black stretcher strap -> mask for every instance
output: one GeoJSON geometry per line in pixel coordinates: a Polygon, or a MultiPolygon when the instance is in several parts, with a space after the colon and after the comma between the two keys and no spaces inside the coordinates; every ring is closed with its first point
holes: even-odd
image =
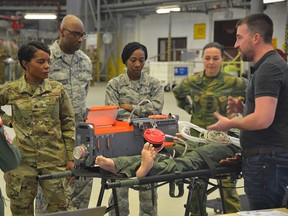
{"type": "Polygon", "coordinates": [[[194,149],[194,151],[195,151],[201,156],[208,166],[210,170],[211,174],[212,179],[213,178],[216,177],[217,173],[217,172],[216,168],[214,164],[209,157],[207,157],[206,153],[200,149],[194,149]]]}

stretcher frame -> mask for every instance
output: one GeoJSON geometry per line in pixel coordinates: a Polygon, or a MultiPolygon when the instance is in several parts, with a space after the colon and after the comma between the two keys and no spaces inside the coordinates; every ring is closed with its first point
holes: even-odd
{"type": "MultiPolygon", "coordinates": [[[[183,183],[188,184],[188,190],[189,190],[186,204],[185,205],[185,216],[189,216],[189,207],[192,202],[192,195],[195,190],[199,198],[200,194],[198,180],[202,178],[207,179],[212,178],[217,180],[217,185],[213,185],[213,187],[207,190],[207,195],[218,189],[219,189],[221,200],[223,213],[226,213],[226,209],[223,200],[224,199],[223,192],[223,188],[221,183],[221,179],[225,178],[228,176],[233,176],[233,178],[241,178],[241,166],[237,165],[237,166],[222,167],[216,168],[217,175],[213,176],[210,169],[196,170],[192,171],[175,173],[171,174],[166,174],[158,176],[149,176],[139,179],[137,178],[121,180],[116,180],[112,182],[105,182],[105,189],[112,189],[120,187],[130,187],[136,185],[141,185],[157,183],[162,182],[170,183],[176,180],[182,180],[183,183]]],[[[199,208],[199,214],[202,216],[206,215],[205,209],[199,208]]],[[[179,197],[183,195],[182,187],[179,187],[179,195],[173,197],[179,197]]],[[[200,207],[203,206],[203,202],[198,198],[198,206],[200,207]]]]}
{"type": "MultiPolygon", "coordinates": [[[[198,179],[205,178],[203,179],[208,179],[212,178],[217,180],[217,185],[213,185],[213,187],[207,190],[207,195],[218,189],[219,189],[222,206],[223,213],[226,213],[226,209],[223,200],[223,189],[221,183],[221,179],[225,178],[225,176],[231,176],[236,179],[241,178],[241,164],[234,165],[217,167],[212,173],[210,169],[195,170],[184,172],[178,172],[156,176],[148,176],[141,178],[130,178],[128,179],[124,176],[116,176],[108,172],[103,170],[98,167],[84,168],[77,168],[71,171],[68,171],[57,176],[53,174],[44,175],[37,177],[41,180],[56,178],[61,178],[69,176],[82,177],[86,177],[101,178],[101,186],[100,191],[98,196],[97,207],[101,206],[104,195],[105,190],[112,189],[114,203],[112,206],[108,206],[106,212],[108,212],[114,209],[117,216],[120,216],[116,191],[116,188],[125,187],[131,187],[136,185],[140,185],[151,184],[152,188],[161,186],[168,183],[172,183],[176,181],[182,181],[182,186],[178,187],[179,191],[179,194],[175,196],[175,194],[171,197],[179,197],[183,195],[183,185],[188,183],[188,191],[189,189],[187,200],[184,206],[185,210],[184,216],[189,216],[189,207],[192,202],[192,195],[195,190],[199,198],[200,193],[198,189],[199,189],[198,179]],[[155,183],[162,183],[161,184],[154,186],[155,183]],[[216,169],[216,175],[214,174],[216,169]]],[[[205,209],[199,207],[203,206],[203,202],[198,198],[199,214],[205,216],[205,209]]],[[[153,196],[152,194],[152,202],[154,203],[153,196]]]]}

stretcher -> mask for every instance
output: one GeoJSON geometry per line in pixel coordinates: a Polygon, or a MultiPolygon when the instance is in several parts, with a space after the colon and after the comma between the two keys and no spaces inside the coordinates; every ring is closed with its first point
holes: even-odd
{"type": "MultiPolygon", "coordinates": [[[[192,195],[195,191],[199,197],[198,193],[201,186],[198,183],[198,179],[207,179],[212,178],[217,180],[217,183],[207,190],[207,195],[218,189],[219,189],[223,213],[227,213],[223,201],[223,192],[220,180],[229,176],[236,179],[241,178],[241,165],[234,166],[225,166],[216,168],[216,172],[212,173],[210,169],[197,170],[185,172],[174,173],[155,176],[147,176],[143,178],[127,178],[124,176],[116,176],[108,172],[103,170],[96,166],[87,168],[76,168],[73,170],[64,172],[38,176],[38,180],[42,180],[67,177],[71,176],[80,177],[86,177],[101,178],[101,188],[98,196],[97,207],[102,206],[102,201],[104,196],[105,190],[112,189],[114,203],[112,206],[108,206],[106,212],[108,212],[114,209],[117,216],[120,216],[117,199],[116,188],[125,187],[131,187],[135,189],[135,186],[138,186],[150,184],[152,189],[155,187],[159,187],[169,183],[169,195],[176,198],[184,196],[184,186],[186,183],[188,190],[188,195],[185,207],[185,216],[189,216],[189,207],[192,202],[192,195]],[[178,189],[177,194],[175,191],[176,185],[178,189]]],[[[205,216],[205,209],[199,208],[199,214],[205,216]]],[[[203,207],[203,204],[199,198],[198,201],[198,205],[203,207]]]]}
{"type": "MultiPolygon", "coordinates": [[[[211,178],[219,179],[225,176],[232,175],[238,178],[241,172],[241,167],[237,166],[209,167],[209,169],[178,173],[174,173],[156,176],[149,176],[142,178],[125,178],[125,176],[116,176],[95,166],[95,159],[98,155],[102,155],[106,157],[115,157],[127,155],[139,155],[146,141],[153,143],[155,148],[159,151],[164,147],[169,145],[174,138],[173,136],[179,131],[188,139],[192,139],[197,142],[207,142],[204,138],[194,138],[189,135],[185,136],[185,131],[192,127],[200,132],[207,132],[205,130],[195,126],[190,123],[178,124],[179,116],[170,114],[166,116],[164,115],[145,118],[132,119],[128,122],[123,122],[117,121],[113,118],[109,118],[110,113],[105,112],[112,107],[101,108],[100,113],[98,107],[90,107],[87,114],[87,122],[79,123],[76,128],[76,139],[74,153],[75,170],[65,172],[39,176],[39,180],[69,177],[67,176],[86,177],[101,178],[101,187],[97,202],[97,206],[101,206],[102,201],[105,189],[112,189],[114,201],[114,205],[107,208],[107,212],[115,208],[116,215],[120,215],[119,212],[116,191],[116,187],[131,187],[150,184],[152,188],[161,186],[165,184],[169,183],[170,189],[169,193],[171,197],[181,197],[184,193],[184,184],[188,184],[189,193],[185,207],[185,216],[189,214],[189,207],[192,201],[192,194],[194,190],[198,193],[197,187],[198,187],[197,179],[202,178],[208,179],[211,178]],[[102,125],[103,121],[98,119],[109,119],[109,124],[102,125]],[[178,186],[178,195],[175,194],[175,187],[178,186]]],[[[221,198],[223,195],[220,180],[218,184],[206,193],[210,193],[219,188],[221,198]]],[[[228,142],[235,142],[229,136],[228,142]]],[[[226,212],[224,204],[222,203],[223,212],[226,212]]],[[[200,214],[205,215],[204,209],[200,214]]],[[[197,205],[203,206],[202,202],[197,205]]],[[[152,204],[154,198],[152,194],[152,204]]],[[[206,137],[210,137],[206,133],[206,137]]]]}

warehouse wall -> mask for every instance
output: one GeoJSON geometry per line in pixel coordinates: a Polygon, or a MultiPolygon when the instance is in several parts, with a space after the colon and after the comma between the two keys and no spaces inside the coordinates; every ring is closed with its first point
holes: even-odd
{"type": "MultiPolygon", "coordinates": [[[[172,14],[171,31],[171,37],[187,37],[187,49],[200,49],[208,42],[213,40],[214,26],[213,27],[214,21],[224,20],[239,19],[250,13],[248,9],[228,9],[223,10],[218,10],[212,11],[207,14],[201,13],[176,13],[172,14]],[[194,24],[198,24],[201,23],[206,23],[206,39],[194,40],[194,24]]],[[[131,19],[123,18],[121,26],[122,46],[133,40],[140,41],[148,47],[150,57],[157,55],[158,38],[168,37],[169,27],[169,14],[153,15],[142,17],[138,17],[135,19],[131,19]]],[[[274,37],[277,38],[277,48],[283,49],[283,45],[285,41],[285,31],[286,19],[285,21],[286,13],[286,2],[282,2],[275,4],[268,4],[264,13],[268,14],[272,19],[274,23],[274,37]]]]}

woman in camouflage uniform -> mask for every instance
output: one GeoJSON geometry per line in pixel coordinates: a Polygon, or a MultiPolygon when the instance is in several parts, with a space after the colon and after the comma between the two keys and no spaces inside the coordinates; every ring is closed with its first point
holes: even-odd
{"type": "MultiPolygon", "coordinates": [[[[214,123],[218,120],[214,117],[213,113],[217,111],[223,115],[227,115],[226,107],[229,96],[238,97],[245,97],[246,85],[245,81],[241,78],[230,75],[221,71],[221,67],[224,55],[224,47],[216,42],[211,42],[204,46],[202,53],[202,60],[204,67],[204,71],[184,78],[173,90],[174,95],[177,101],[177,106],[191,114],[191,122],[205,129],[209,125],[214,123]]],[[[239,198],[235,187],[237,183],[229,179],[222,179],[222,186],[229,188],[224,188],[224,192],[226,212],[229,213],[236,212],[240,210],[239,198]]],[[[197,203],[197,197],[195,196],[193,204],[191,207],[191,215],[197,215],[198,208],[197,203]]],[[[196,131],[191,131],[191,134],[195,136],[200,134],[196,131]]],[[[206,198],[203,191],[203,199],[207,200],[206,198]]],[[[206,188],[207,183],[202,183],[206,186],[202,188],[206,188]]]]}
{"type": "MultiPolygon", "coordinates": [[[[132,117],[140,118],[147,117],[154,114],[161,114],[164,102],[164,90],[159,80],[152,77],[147,73],[142,70],[145,64],[145,62],[148,56],[146,47],[138,42],[131,42],[125,46],[122,52],[122,60],[127,68],[125,72],[114,78],[109,81],[106,88],[105,103],[107,105],[116,105],[118,108],[117,120],[127,121],[132,117]]],[[[151,190],[145,190],[139,191],[140,209],[140,216],[148,215],[153,216],[157,216],[157,194],[155,189],[153,194],[155,202],[152,206],[152,199],[151,190]]],[[[123,216],[129,215],[128,188],[120,188],[116,190],[117,192],[117,199],[118,197],[120,215],[123,216]]],[[[110,212],[110,215],[114,215],[115,211],[114,210],[110,212]]],[[[110,204],[112,204],[113,199],[111,195],[110,200],[110,204]]]]}
{"type": "MultiPolygon", "coordinates": [[[[34,216],[34,200],[37,193],[38,183],[36,177],[40,174],[48,174],[74,168],[73,156],[75,125],[74,115],[72,106],[67,94],[62,84],[58,82],[47,79],[49,73],[50,53],[49,47],[40,42],[35,41],[21,46],[18,52],[18,58],[19,62],[26,72],[20,79],[0,86],[0,106],[7,105],[11,105],[12,111],[12,116],[7,115],[4,111],[0,109],[0,114],[2,117],[4,125],[13,127],[16,135],[12,142],[21,150],[22,160],[18,168],[9,172],[5,173],[4,178],[6,182],[6,191],[7,195],[10,199],[10,206],[13,216],[34,216]]],[[[67,179],[54,179],[40,182],[43,192],[48,204],[47,212],[54,212],[67,210],[71,209],[70,192],[67,179]]]]}

